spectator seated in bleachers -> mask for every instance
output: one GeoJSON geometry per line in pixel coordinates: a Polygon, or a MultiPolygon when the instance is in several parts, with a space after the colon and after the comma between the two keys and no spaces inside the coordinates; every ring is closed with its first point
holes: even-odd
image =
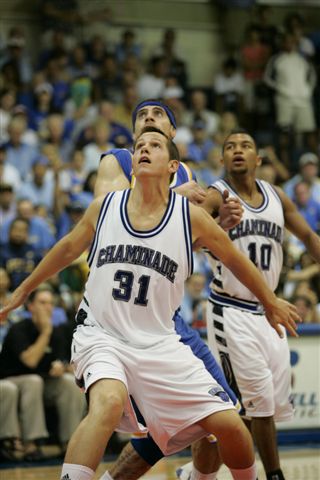
{"type": "Polygon", "coordinates": [[[200,166],[200,167],[206,163],[208,156],[209,152],[214,148],[215,144],[208,135],[205,120],[200,117],[196,118],[192,126],[193,140],[188,145],[187,155],[192,161],[200,166]]]}
{"type": "Polygon", "coordinates": [[[135,40],[135,31],[127,29],[123,31],[120,42],[116,44],[115,49],[115,56],[117,61],[120,65],[125,61],[127,57],[133,55],[140,60],[141,56],[142,50],[141,45],[139,45],[135,40]]]}
{"type": "Polygon", "coordinates": [[[183,119],[183,123],[191,128],[194,123],[196,119],[201,118],[205,121],[207,134],[211,136],[216,134],[218,130],[220,122],[220,115],[208,108],[207,104],[208,102],[206,93],[200,89],[196,89],[191,93],[190,102],[190,108],[185,113],[183,119]]]}
{"type": "MultiPolygon", "coordinates": [[[[2,232],[3,225],[8,222],[12,221],[16,214],[16,201],[15,196],[12,185],[5,183],[0,183],[0,220],[1,230],[2,232]]],[[[0,173],[1,171],[1,165],[0,167],[0,173]]]]}
{"type": "Polygon", "coordinates": [[[299,169],[298,173],[289,180],[282,186],[286,194],[292,199],[294,198],[294,189],[296,184],[303,181],[309,184],[311,188],[311,196],[316,202],[320,203],[320,190],[319,167],[319,159],[317,155],[311,152],[307,152],[302,155],[299,160],[299,169]]]}
{"type": "Polygon", "coordinates": [[[43,82],[36,86],[34,90],[34,95],[33,108],[29,110],[28,114],[29,122],[29,126],[36,131],[42,131],[44,127],[43,128],[43,123],[46,118],[54,111],[53,98],[53,88],[51,84],[47,82],[43,82]]]}
{"type": "Polygon", "coordinates": [[[91,142],[85,146],[83,150],[84,158],[84,170],[87,175],[90,171],[98,169],[101,155],[107,151],[113,148],[113,144],[110,143],[109,140],[111,133],[111,126],[106,122],[104,118],[98,117],[95,121],[92,127],[93,129],[93,137],[91,142]]]}
{"type": "Polygon", "coordinates": [[[13,191],[16,193],[20,190],[22,183],[20,173],[16,167],[8,163],[7,158],[5,145],[1,144],[0,147],[0,175],[1,183],[4,184],[10,185],[13,191]]]}
{"type": "Polygon", "coordinates": [[[33,246],[28,243],[29,229],[29,222],[25,219],[17,217],[11,223],[9,229],[9,237],[8,241],[0,244],[0,266],[6,269],[10,278],[11,288],[14,289],[32,272],[43,256],[33,246]]]}
{"type": "Polygon", "coordinates": [[[17,98],[16,89],[12,88],[2,88],[0,92],[0,144],[1,144],[9,140],[8,130],[8,126],[12,117],[13,109],[16,104],[17,98]]]}
{"type": "Polygon", "coordinates": [[[4,145],[6,149],[6,160],[8,164],[14,166],[19,171],[22,181],[26,179],[29,172],[30,172],[33,161],[39,152],[37,147],[26,143],[23,140],[23,135],[25,132],[27,127],[27,123],[25,119],[19,116],[12,118],[9,124],[8,129],[9,138],[8,142],[4,145]]]}
{"type": "MultiPolygon", "coordinates": [[[[34,206],[30,200],[26,199],[22,199],[17,202],[16,216],[27,221],[29,226],[28,233],[28,242],[40,255],[44,255],[47,250],[52,247],[55,242],[55,237],[47,221],[36,214],[34,206]]],[[[0,243],[6,243],[8,240],[10,227],[13,219],[9,219],[1,225],[0,243]]]]}
{"type": "Polygon", "coordinates": [[[0,356],[0,378],[9,380],[19,389],[19,407],[22,413],[20,422],[21,434],[25,447],[25,460],[36,460],[41,459],[43,455],[36,442],[39,439],[46,438],[48,434],[45,419],[45,405],[54,405],[57,410],[58,420],[58,433],[60,445],[63,453],[69,439],[83,417],[86,406],[85,397],[75,383],[73,376],[69,371],[70,344],[63,325],[56,327],[52,326],[53,295],[50,287],[43,285],[30,295],[28,302],[28,308],[32,317],[16,323],[9,330],[5,338],[0,356]]]}
{"type": "Polygon", "coordinates": [[[33,161],[31,178],[25,181],[17,195],[18,199],[27,199],[31,201],[33,205],[45,205],[50,213],[52,212],[54,207],[54,193],[55,187],[54,180],[48,173],[49,162],[48,158],[42,155],[38,155],[33,161]]]}

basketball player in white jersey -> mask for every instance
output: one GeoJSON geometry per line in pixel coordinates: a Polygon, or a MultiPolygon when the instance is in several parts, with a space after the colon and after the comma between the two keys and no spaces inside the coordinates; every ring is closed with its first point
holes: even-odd
{"type": "Polygon", "coordinates": [[[222,459],[236,480],[256,480],[256,469],[251,438],[228,396],[186,346],[181,343],[172,323],[173,313],[180,304],[185,280],[192,271],[192,243],[204,246],[224,263],[256,296],[264,307],[267,319],[279,335],[283,335],[282,324],[295,336],[296,321],[300,320],[295,307],[275,296],[253,264],[235,248],[227,235],[202,208],[189,204],[188,200],[169,189],[170,176],[177,171],[178,163],[175,145],[158,130],[142,134],[137,140],[133,160],[133,166],[136,182],[132,190],[112,193],[93,202],[73,230],[55,245],[26,280],[13,292],[8,304],[0,313],[0,319],[23,302],[34,288],[52,275],[66,267],[91,245],[89,260],[91,267],[84,296],[77,315],[78,325],[73,337],[72,354],[76,377],[89,394],[89,412],[73,435],[69,443],[61,476],[63,480],[91,480],[111,435],[115,429],[127,431],[146,431],[137,420],[129,396],[131,394],[145,419],[152,436],[165,454],[173,453],[211,432],[218,438],[222,459]]]}
{"type": "MultiPolygon", "coordinates": [[[[102,476],[101,480],[121,479],[125,476],[131,480],[137,479],[151,468],[163,455],[160,450],[149,435],[145,436],[134,436],[129,443],[125,446],[120,455],[110,469],[102,476]]],[[[104,195],[110,192],[127,188],[133,184],[132,173],[132,153],[125,149],[112,149],[101,156],[95,188],[95,196],[104,195]]],[[[145,127],[153,126],[158,128],[171,138],[175,138],[176,128],[176,121],[173,113],[169,107],[159,100],[148,99],[138,104],[132,113],[132,121],[134,136],[138,136],[145,127]]],[[[205,364],[207,369],[218,382],[223,386],[220,369],[220,378],[217,370],[218,366],[207,347],[196,332],[186,325],[181,316],[176,313],[174,317],[176,331],[181,337],[182,342],[189,345],[193,351],[205,364]]],[[[176,192],[186,196],[191,201],[196,204],[202,203],[207,192],[194,181],[194,177],[188,166],[180,162],[179,167],[170,185],[176,192]]],[[[231,228],[239,222],[241,215],[241,206],[239,202],[226,198],[217,214],[220,218],[220,225],[225,229],[231,228]]],[[[212,465],[220,465],[219,454],[211,449],[211,461],[208,466],[208,457],[203,457],[196,449],[193,457],[199,471],[206,471],[212,465]]]]}
{"type": "MultiPolygon", "coordinates": [[[[237,280],[229,268],[216,259],[209,256],[214,275],[207,310],[207,328],[209,345],[218,358],[219,352],[225,374],[230,385],[242,402],[245,416],[251,419],[251,431],[263,464],[268,480],[283,480],[276,439],[275,421],[289,421],[292,417],[292,406],[290,402],[290,360],[287,339],[278,337],[265,319],[263,308],[253,293],[237,280]]],[[[217,181],[209,189],[204,206],[210,214],[217,212],[222,201],[222,195],[227,189],[230,197],[238,199],[244,208],[241,222],[227,233],[236,247],[246,255],[259,269],[272,290],[276,289],[282,267],[282,242],[285,227],[299,238],[316,261],[320,263],[320,239],[298,212],[296,207],[280,188],[256,179],[256,169],[261,161],[253,138],[246,131],[238,130],[230,134],[224,142],[222,160],[225,170],[225,179],[217,181]]],[[[210,459],[210,444],[200,441],[195,448],[210,459]]],[[[180,468],[179,478],[187,479],[191,465],[180,468]]],[[[212,480],[216,478],[216,473],[212,473],[207,479],[212,480]]]]}

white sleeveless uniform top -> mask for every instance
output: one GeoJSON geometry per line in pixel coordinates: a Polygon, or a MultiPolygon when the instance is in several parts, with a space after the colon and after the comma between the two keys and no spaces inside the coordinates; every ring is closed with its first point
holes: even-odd
{"type": "MultiPolygon", "coordinates": [[[[284,230],[284,217],[282,203],[274,188],[267,182],[260,180],[256,180],[258,188],[263,196],[262,204],[256,209],[243,201],[225,180],[220,180],[211,185],[222,193],[227,188],[230,197],[238,197],[244,209],[243,217],[239,225],[228,231],[230,238],[238,249],[245,253],[253,261],[264,277],[269,286],[273,291],[277,287],[283,261],[283,253],[282,246],[284,230]]],[[[240,308],[244,307],[250,311],[257,312],[261,310],[261,305],[255,306],[258,300],[232,273],[228,268],[208,254],[209,259],[214,275],[211,285],[212,292],[210,298],[219,303],[240,308]],[[235,297],[235,299],[228,299],[228,297],[235,297]]]]}
{"type": "Polygon", "coordinates": [[[130,190],[109,193],[103,202],[97,223],[96,232],[88,258],[90,273],[85,287],[84,300],[89,308],[89,314],[84,323],[98,325],[108,334],[133,346],[145,348],[158,342],[170,335],[176,335],[172,318],[182,299],[185,279],[192,273],[192,241],[188,200],[170,190],[168,205],[160,223],[152,230],[138,231],[133,228],[127,215],[127,206],[130,190]]]}

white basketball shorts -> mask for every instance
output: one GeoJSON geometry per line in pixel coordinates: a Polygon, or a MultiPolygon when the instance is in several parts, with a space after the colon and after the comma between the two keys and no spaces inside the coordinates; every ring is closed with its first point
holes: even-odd
{"type": "MultiPolygon", "coordinates": [[[[195,423],[215,412],[227,410],[234,410],[234,406],[226,394],[206,370],[201,360],[194,356],[190,348],[181,343],[177,334],[170,335],[160,342],[147,348],[138,348],[113,337],[100,327],[80,325],[74,333],[72,348],[72,361],[74,365],[76,379],[84,381],[85,391],[98,380],[107,378],[118,379],[126,385],[128,392],[133,398],[139,409],[154,440],[165,455],[172,454],[186,447],[196,440],[214,432],[207,432],[195,423]]],[[[135,432],[146,430],[138,422],[129,398],[118,431],[135,432]]]]}
{"type": "Polygon", "coordinates": [[[218,352],[224,372],[228,382],[242,403],[246,417],[265,417],[274,416],[276,421],[287,421],[293,419],[293,407],[291,403],[291,378],[290,355],[287,338],[281,339],[262,314],[255,314],[232,307],[227,307],[207,301],[207,317],[208,339],[209,346],[214,354],[218,352]]]}

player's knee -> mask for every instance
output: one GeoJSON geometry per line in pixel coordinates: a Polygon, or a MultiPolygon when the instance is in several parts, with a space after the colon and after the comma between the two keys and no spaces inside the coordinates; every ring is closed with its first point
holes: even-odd
{"type": "Polygon", "coordinates": [[[103,421],[109,421],[110,415],[114,418],[120,418],[123,412],[124,406],[124,402],[122,396],[118,392],[114,391],[104,391],[100,389],[99,391],[96,391],[94,395],[90,395],[89,406],[89,415],[97,415],[103,421]]]}
{"type": "Polygon", "coordinates": [[[212,433],[217,437],[218,441],[222,438],[233,437],[237,436],[240,438],[247,434],[247,430],[240,417],[235,411],[229,411],[225,412],[221,412],[215,415],[212,433]]]}

